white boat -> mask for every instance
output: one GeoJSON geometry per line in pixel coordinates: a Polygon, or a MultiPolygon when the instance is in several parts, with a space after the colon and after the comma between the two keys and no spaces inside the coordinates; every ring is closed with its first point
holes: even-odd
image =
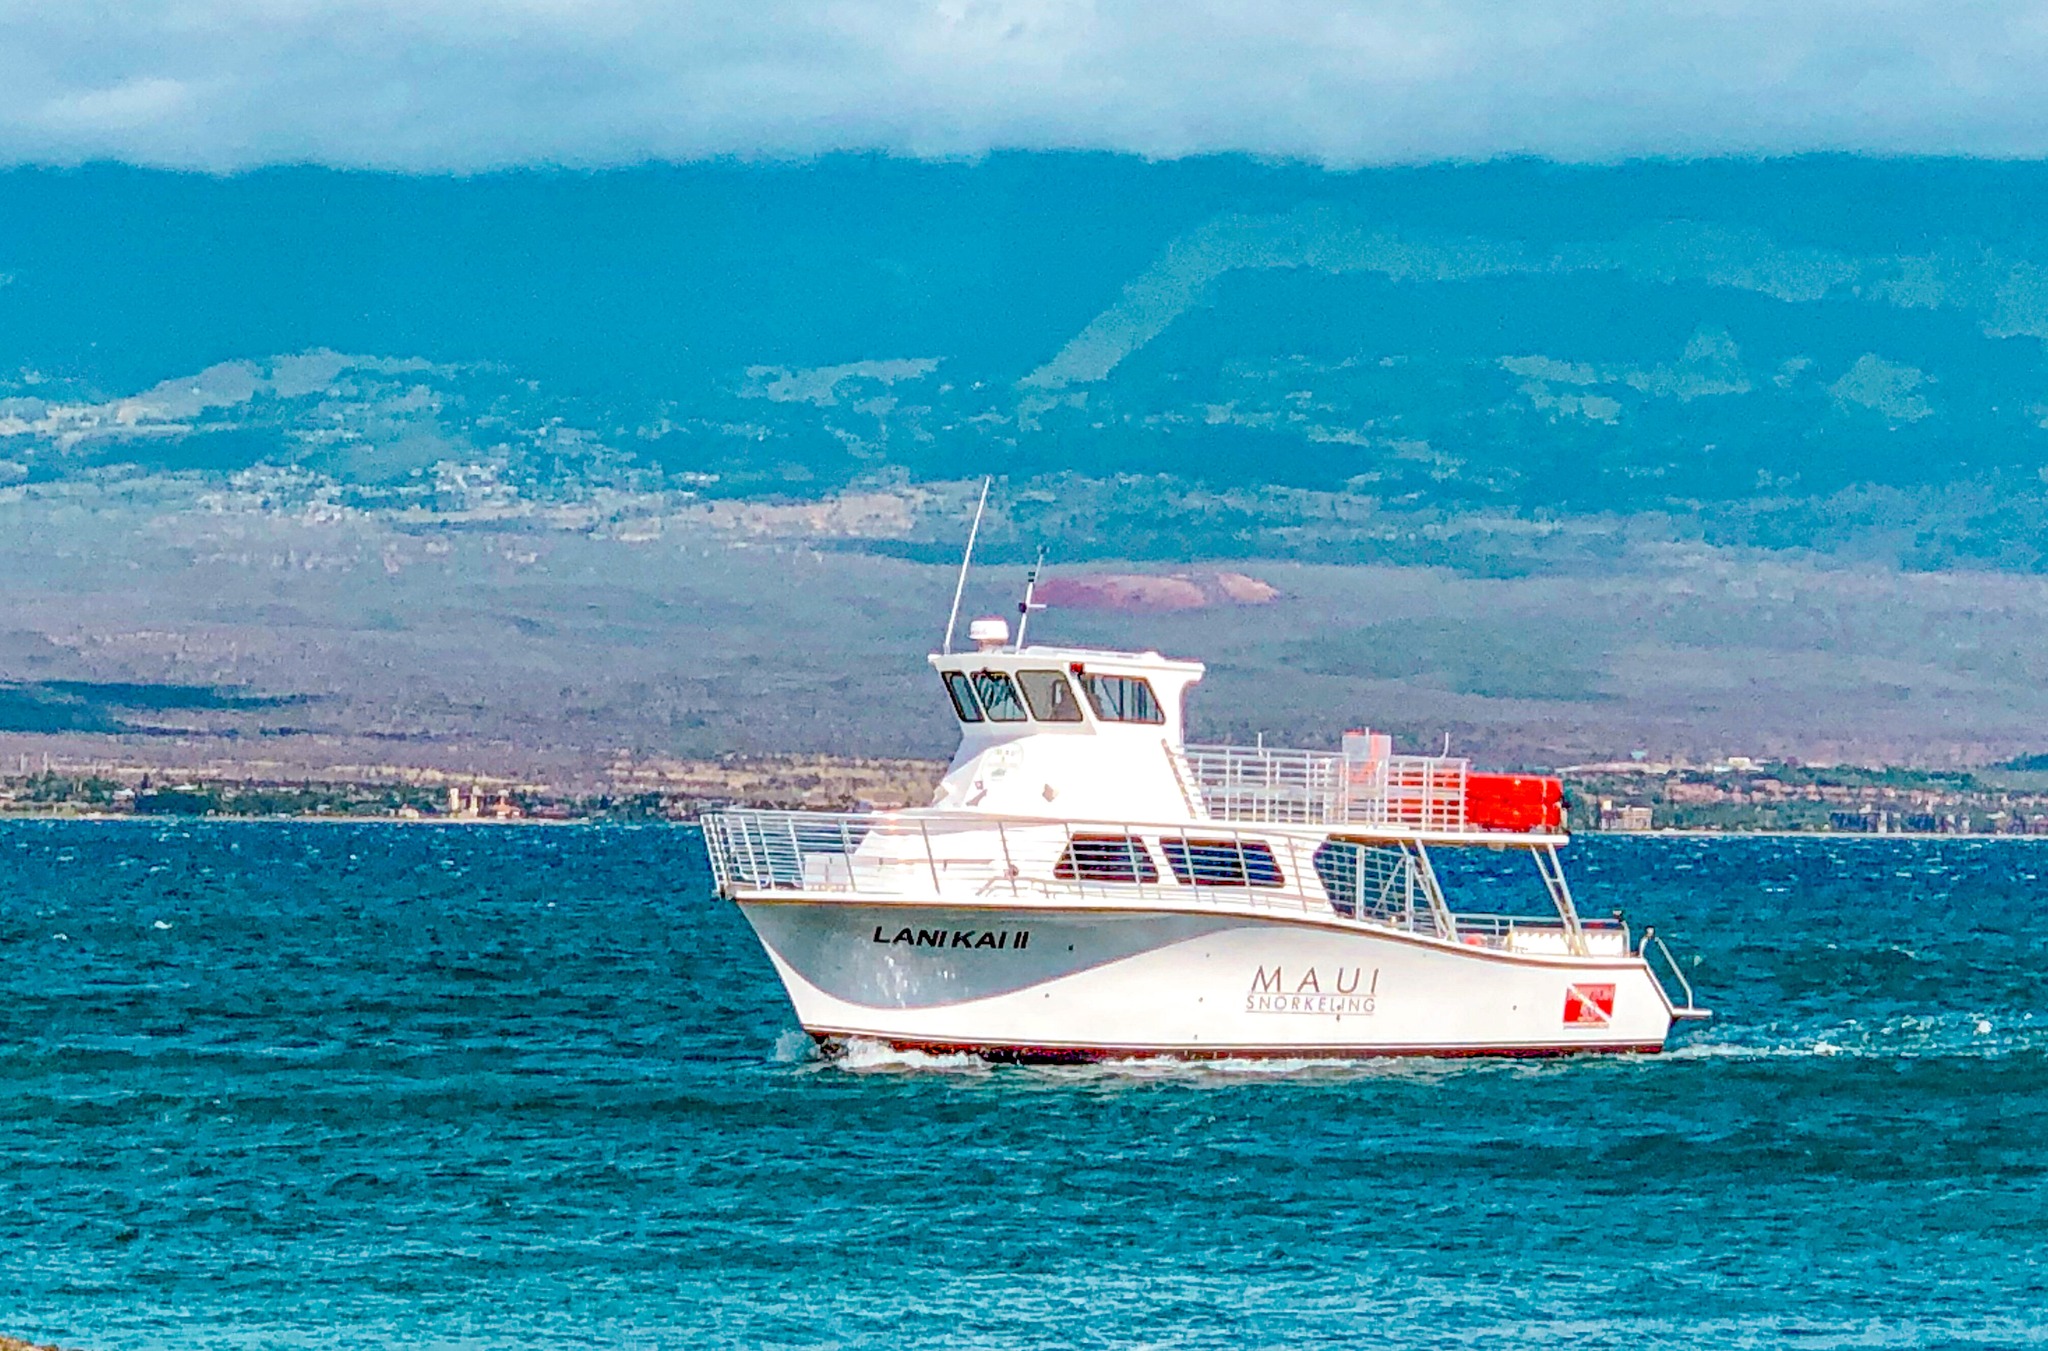
{"type": "Polygon", "coordinates": [[[998,617],[971,626],[977,650],[929,658],[962,739],[931,806],[852,815],[731,809],[707,815],[702,825],[718,889],[742,909],[782,980],[801,1026],[829,1050],[861,1038],[903,1049],[1039,1062],[1159,1056],[1192,1058],[1513,1055],[1662,1051],[1676,1022],[1708,1016],[1655,931],[1578,914],[1559,859],[1567,840],[1557,779],[1475,773],[1465,759],[1394,754],[1386,736],[1349,732],[1334,752],[1186,743],[1182,697],[1205,668],[1155,653],[1021,645],[998,617]],[[1438,861],[1461,849],[1525,854],[1527,891],[1542,904],[1536,917],[1460,911],[1446,893],[1438,861]]]}

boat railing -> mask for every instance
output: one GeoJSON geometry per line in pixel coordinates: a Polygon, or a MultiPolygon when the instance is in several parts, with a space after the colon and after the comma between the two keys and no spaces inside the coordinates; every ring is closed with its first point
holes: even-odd
{"type": "Polygon", "coordinates": [[[1065,822],[1003,817],[946,818],[903,813],[840,814],[737,809],[708,813],[701,821],[716,883],[723,894],[793,890],[891,899],[980,900],[992,895],[1086,898],[1210,900],[1348,918],[1334,906],[1318,871],[1315,842],[1241,832],[1226,825],[1154,825],[1111,822],[1065,822]]]}
{"type": "Polygon", "coordinates": [[[1653,952],[1661,957],[1663,967],[1683,995],[1683,1002],[1667,999],[1671,1005],[1674,1016],[1681,1019],[1705,1019],[1711,1016],[1709,1011],[1697,1005],[1693,989],[1676,958],[1653,926],[1644,928],[1638,954],[1661,984],[1663,979],[1658,975],[1657,964],[1651,961],[1653,952]]]}
{"type": "Polygon", "coordinates": [[[1457,832],[1467,829],[1466,794],[1469,760],[1450,757],[1386,755],[1364,757],[1302,749],[1189,744],[1178,752],[1209,819],[1228,822],[1351,825],[1457,832]]]}
{"type": "Polygon", "coordinates": [[[1455,937],[1466,945],[1527,953],[1536,952],[1600,956],[1627,956],[1631,951],[1627,924],[1620,920],[1579,920],[1576,926],[1566,925],[1558,915],[1535,916],[1454,912],[1455,937]]]}
{"type": "Polygon", "coordinates": [[[1084,903],[1094,898],[1122,905],[1136,901],[1209,902],[1296,913],[1377,929],[1393,929],[1510,950],[1628,954],[1626,930],[1604,921],[1586,923],[1583,936],[1557,918],[1458,913],[1445,905],[1419,851],[1239,830],[1229,825],[1062,821],[994,816],[928,815],[914,812],[849,814],[735,809],[709,813],[701,821],[716,882],[723,895],[785,891],[875,897],[877,901],[929,900],[981,903],[999,895],[1084,903]]]}

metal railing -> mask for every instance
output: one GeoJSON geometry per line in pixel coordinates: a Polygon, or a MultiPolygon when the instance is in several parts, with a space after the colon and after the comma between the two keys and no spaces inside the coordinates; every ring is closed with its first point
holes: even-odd
{"type": "Polygon", "coordinates": [[[1342,824],[1448,831],[1466,830],[1466,782],[1470,762],[1460,758],[1417,756],[1350,757],[1336,753],[1294,749],[1188,744],[1178,754],[1208,816],[1214,820],[1249,823],[1342,824]]]}
{"type": "Polygon", "coordinates": [[[1213,820],[1253,823],[1330,824],[1343,820],[1344,786],[1343,756],[1321,752],[1212,745],[1187,745],[1178,752],[1188,780],[1194,783],[1203,810],[1213,820]]]}
{"type": "Polygon", "coordinates": [[[1208,896],[1329,913],[1331,906],[1316,870],[1314,842],[1247,834],[1225,825],[1143,826],[1109,822],[1075,823],[993,817],[939,817],[897,813],[845,814],[735,810],[707,814],[701,821],[715,879],[722,892],[799,890],[909,898],[976,898],[994,894],[1100,894],[1121,897],[1208,896]]]}
{"type": "Polygon", "coordinates": [[[1692,987],[1676,959],[1652,925],[1644,929],[1638,953],[1655,979],[1658,974],[1650,959],[1653,948],[1663,959],[1663,965],[1683,994],[1683,1003],[1667,999],[1672,1006],[1674,1015],[1683,1019],[1704,1019],[1711,1016],[1710,1012],[1697,1005],[1692,987]]]}
{"type": "Polygon", "coordinates": [[[1581,920],[1577,925],[1567,925],[1559,919],[1465,913],[1455,914],[1457,939],[1467,944],[1507,951],[1565,955],[1630,956],[1630,941],[1627,924],[1618,920],[1581,920]]]}
{"type": "MultiPolygon", "coordinates": [[[[1423,847],[1412,843],[1391,847],[1240,831],[1227,825],[1162,825],[903,813],[840,814],[731,809],[706,815],[701,824],[720,893],[791,891],[875,897],[877,901],[986,902],[991,896],[1063,901],[1218,903],[1297,913],[1378,929],[1392,929],[1517,951],[1628,953],[1626,936],[1587,946],[1578,927],[1553,918],[1457,914],[1449,909],[1423,847]]],[[[1587,931],[1609,927],[1587,921],[1587,931]]]]}

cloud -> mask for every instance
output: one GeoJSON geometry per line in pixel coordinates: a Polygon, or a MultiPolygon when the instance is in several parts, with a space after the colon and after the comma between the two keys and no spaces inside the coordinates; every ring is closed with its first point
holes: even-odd
{"type": "Polygon", "coordinates": [[[592,165],[729,155],[799,157],[842,149],[963,157],[1006,148],[1099,148],[1162,157],[1232,150],[1347,165],[1532,153],[1567,160],[1820,150],[2036,157],[2048,150],[2048,3],[1833,0],[1533,5],[1494,0],[1255,4],[1242,0],[762,0],[743,6],[691,0],[129,0],[0,0],[0,162],[63,162],[100,158],[224,170],[282,161],[456,171],[540,162],[592,165]]]}

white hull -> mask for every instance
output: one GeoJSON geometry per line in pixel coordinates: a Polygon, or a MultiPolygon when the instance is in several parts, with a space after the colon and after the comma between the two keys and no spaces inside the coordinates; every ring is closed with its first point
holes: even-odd
{"type": "Polygon", "coordinates": [[[903,1048],[968,1051],[1001,1059],[1068,1060],[1132,1057],[1358,1057],[1396,1055],[1534,1055],[1662,1050],[1675,1012],[1642,958],[1622,951],[1602,956],[1506,952],[1332,919],[1204,908],[949,905],[880,900],[872,903],[785,891],[737,898],[778,971],[804,1029],[825,1043],[865,1037],[903,1048]]]}

